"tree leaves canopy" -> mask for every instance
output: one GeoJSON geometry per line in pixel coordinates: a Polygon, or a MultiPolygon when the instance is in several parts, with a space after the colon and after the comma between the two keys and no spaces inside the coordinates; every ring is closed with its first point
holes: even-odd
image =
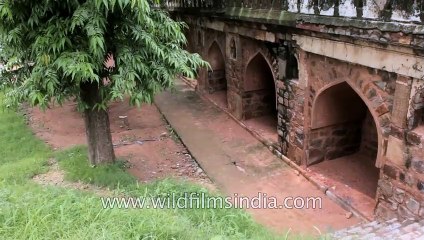
{"type": "Polygon", "coordinates": [[[166,12],[150,8],[150,3],[145,0],[0,0],[0,35],[1,57],[6,63],[6,70],[1,74],[0,79],[8,88],[7,103],[13,105],[29,100],[31,104],[46,107],[53,99],[60,103],[70,97],[76,97],[82,109],[87,108],[80,96],[80,85],[85,82],[93,82],[98,84],[103,101],[94,107],[106,109],[108,101],[123,99],[126,95],[130,96],[130,104],[139,105],[143,102],[152,102],[154,94],[166,88],[171,87],[175,78],[180,74],[193,78],[197,68],[208,65],[196,54],[191,54],[183,49],[186,39],[183,32],[187,26],[183,23],[172,20],[166,12]],[[114,66],[106,67],[105,61],[114,60],[114,66]]]}

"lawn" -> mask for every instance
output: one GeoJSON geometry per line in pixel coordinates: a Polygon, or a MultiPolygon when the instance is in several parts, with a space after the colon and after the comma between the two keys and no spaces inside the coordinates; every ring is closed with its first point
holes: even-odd
{"type": "Polygon", "coordinates": [[[161,196],[165,193],[172,193],[182,195],[187,192],[202,192],[209,195],[208,191],[200,186],[169,179],[163,180],[148,184],[139,184],[136,179],[126,172],[124,162],[119,162],[112,166],[90,168],[86,156],[86,148],[82,146],[60,152],[54,152],[45,145],[42,141],[38,140],[26,125],[24,116],[12,111],[0,110],[0,239],[285,239],[285,237],[276,235],[253,221],[249,214],[241,210],[225,209],[102,209],[100,197],[94,193],[68,189],[61,187],[53,186],[47,187],[36,184],[31,179],[34,175],[48,171],[48,160],[53,157],[58,161],[59,165],[66,173],[66,179],[70,181],[81,181],[110,189],[111,194],[118,196],[147,196],[152,197],[161,196]]]}

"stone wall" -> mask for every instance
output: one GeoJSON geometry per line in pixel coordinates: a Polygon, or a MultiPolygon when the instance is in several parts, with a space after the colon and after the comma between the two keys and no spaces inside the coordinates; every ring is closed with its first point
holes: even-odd
{"type": "Polygon", "coordinates": [[[201,24],[193,24],[189,25],[189,29],[186,33],[187,41],[187,49],[191,52],[200,54],[202,58],[210,62],[211,62],[213,70],[218,70],[214,72],[207,69],[199,69],[197,78],[198,84],[198,90],[201,92],[212,92],[225,89],[227,84],[225,79],[226,73],[226,66],[225,59],[227,59],[225,55],[226,45],[225,33],[220,32],[209,29],[205,30],[201,24]],[[209,56],[209,54],[214,47],[218,47],[214,54],[222,53],[224,59],[223,63],[217,63],[210,60],[212,56],[209,56]]]}
{"type": "Polygon", "coordinates": [[[404,117],[403,121],[394,121],[388,143],[388,148],[386,156],[387,160],[383,170],[382,178],[379,182],[378,201],[378,205],[376,213],[377,217],[387,219],[394,217],[407,218],[424,218],[424,153],[423,149],[424,143],[424,128],[422,125],[422,95],[422,80],[413,79],[406,82],[411,94],[411,98],[406,98],[402,101],[409,101],[409,111],[408,118],[404,117]]]}
{"type": "Polygon", "coordinates": [[[275,94],[274,89],[265,89],[259,90],[246,92],[242,94],[243,103],[243,118],[248,119],[268,115],[275,114],[276,110],[275,99],[275,94]]]}
{"type": "Polygon", "coordinates": [[[310,139],[308,161],[316,163],[321,162],[327,160],[332,160],[344,156],[350,155],[355,153],[360,150],[361,140],[361,134],[362,122],[351,122],[328,126],[323,128],[311,130],[310,135],[310,139]]]}
{"type": "Polygon", "coordinates": [[[362,124],[362,132],[361,145],[360,152],[364,155],[368,157],[370,159],[375,160],[377,156],[378,150],[378,134],[374,120],[370,113],[369,114],[368,110],[365,118],[362,124]]]}
{"type": "Polygon", "coordinates": [[[316,163],[328,160],[332,160],[341,157],[350,155],[359,152],[374,164],[377,156],[378,148],[377,130],[373,119],[369,112],[367,113],[364,119],[354,122],[341,123],[317,129],[312,129],[309,138],[310,139],[308,161],[312,163],[316,163]]]}
{"type": "Polygon", "coordinates": [[[210,93],[217,91],[227,90],[227,82],[225,76],[225,69],[214,69],[216,70],[212,70],[208,71],[208,79],[207,83],[208,87],[210,93]]]}
{"type": "Polygon", "coordinates": [[[272,108],[276,108],[273,104],[275,101],[275,93],[273,89],[275,84],[276,67],[276,61],[270,51],[264,43],[229,32],[226,36],[227,49],[226,47],[227,56],[226,77],[228,83],[227,96],[229,109],[238,119],[248,119],[272,112],[272,108]],[[261,74],[250,73],[246,73],[250,61],[259,55],[265,60],[265,66],[259,66],[266,69],[255,69],[258,71],[270,71],[269,75],[265,74],[267,79],[255,79],[263,82],[256,84],[253,88],[246,83],[251,80],[247,77],[258,76],[261,74]],[[262,84],[265,80],[266,84],[262,84]]]}
{"type": "MultiPolygon", "coordinates": [[[[379,155],[377,159],[378,163],[382,162],[383,144],[383,138],[390,133],[390,120],[391,114],[390,112],[393,107],[394,95],[396,82],[398,79],[398,75],[353,64],[309,53],[304,53],[306,57],[301,58],[300,68],[305,68],[307,79],[299,80],[307,83],[308,94],[306,98],[305,108],[305,128],[309,129],[312,123],[312,112],[315,100],[324,90],[343,82],[347,83],[357,94],[366,105],[371,113],[376,123],[379,139],[379,155]]],[[[307,142],[311,141],[309,133],[306,133],[307,142]]],[[[306,146],[306,153],[308,153],[308,146],[306,146]]]]}
{"type": "Polygon", "coordinates": [[[208,29],[203,29],[200,24],[190,25],[190,30],[187,32],[188,36],[188,49],[193,52],[197,52],[214,66],[220,64],[215,62],[215,58],[211,60],[210,51],[216,42],[225,58],[225,68],[215,67],[216,72],[200,68],[198,78],[198,91],[205,93],[209,93],[226,89],[227,93],[228,109],[235,116],[240,119],[246,119],[261,116],[275,112],[276,108],[275,79],[277,67],[275,58],[268,47],[262,42],[249,38],[243,37],[230,31],[228,32],[221,32],[208,29]],[[246,74],[249,62],[259,54],[265,61],[264,66],[259,66],[261,69],[254,69],[258,74],[250,72],[246,74]],[[256,76],[260,82],[252,87],[248,84],[252,80],[248,78],[256,76]],[[269,72],[263,80],[259,78],[261,72],[269,72]]]}
{"type": "Polygon", "coordinates": [[[411,94],[409,107],[408,122],[407,120],[408,129],[414,129],[420,126],[424,125],[424,81],[415,79],[412,83],[411,92],[411,94]]]}
{"type": "Polygon", "coordinates": [[[424,157],[423,144],[424,128],[420,127],[421,117],[422,101],[421,97],[422,91],[422,80],[404,78],[397,81],[395,97],[395,103],[392,115],[391,131],[388,138],[385,165],[383,166],[382,177],[379,182],[378,195],[378,204],[376,212],[377,217],[387,219],[394,217],[407,218],[420,218],[424,217],[424,192],[423,188],[424,184],[424,157]]]}
{"type": "MultiPolygon", "coordinates": [[[[403,218],[412,217],[424,217],[424,163],[423,142],[424,130],[415,118],[420,119],[419,112],[422,107],[421,86],[415,80],[385,71],[373,69],[307,53],[308,58],[301,58],[301,68],[305,67],[307,72],[308,98],[307,97],[305,129],[310,124],[314,100],[326,86],[335,82],[346,81],[358,94],[372,113],[372,119],[376,124],[379,137],[377,146],[379,149],[377,159],[382,172],[378,185],[376,214],[377,218],[388,219],[395,217],[403,218]],[[408,107],[411,116],[407,119],[408,107]],[[415,92],[410,90],[415,88],[415,92]]],[[[315,138],[321,135],[312,129],[305,135],[308,140],[307,156],[322,158],[321,153],[317,153],[317,149],[324,147],[325,139],[315,138]]],[[[368,139],[363,135],[362,141],[372,141],[373,137],[368,139]]],[[[368,132],[367,127],[363,126],[364,132],[368,132]]],[[[370,123],[371,117],[364,121],[370,123]]],[[[372,154],[376,149],[368,150],[372,154]]],[[[327,129],[322,134],[329,134],[327,129]]],[[[306,159],[307,162],[315,159],[306,159]]]]}
{"type": "MultiPolygon", "coordinates": [[[[352,27],[335,27],[323,24],[308,24],[292,26],[301,30],[291,35],[283,30],[263,25],[252,25],[251,30],[246,24],[229,22],[205,23],[194,18],[188,36],[190,44],[189,48],[207,58],[208,50],[213,42],[217,43],[225,56],[225,78],[227,82],[227,98],[230,112],[241,120],[262,115],[269,111],[268,106],[264,103],[269,101],[271,96],[262,89],[249,90],[246,86],[245,71],[251,59],[260,54],[265,58],[272,72],[276,85],[278,116],[278,132],[282,153],[299,165],[308,165],[313,157],[320,161],[359,151],[370,156],[381,170],[377,193],[376,217],[387,219],[395,216],[402,217],[423,217],[424,209],[424,121],[424,83],[421,78],[422,74],[422,51],[415,48],[424,45],[424,38],[416,39],[414,34],[392,31],[385,31],[373,29],[360,29],[352,27]],[[345,82],[357,95],[369,111],[366,117],[319,127],[313,125],[313,110],[317,99],[325,90],[345,82]],[[287,57],[280,55],[280,50],[291,44],[295,47],[299,70],[298,79],[289,79],[284,72],[287,67],[287,57]],[[376,41],[362,41],[369,38],[376,41]]],[[[207,71],[199,70],[199,91],[205,92],[216,83],[209,80],[207,71]]]]}
{"type": "Polygon", "coordinates": [[[278,128],[279,142],[281,146],[282,153],[292,159],[296,164],[301,165],[304,159],[304,116],[303,112],[304,108],[304,88],[300,85],[298,80],[294,79],[283,79],[285,78],[279,80],[277,84],[278,102],[278,128]]]}
{"type": "Polygon", "coordinates": [[[243,118],[243,104],[242,95],[243,87],[241,76],[243,69],[243,57],[241,53],[241,44],[239,35],[229,32],[226,35],[226,54],[227,58],[226,73],[226,78],[228,83],[227,94],[227,98],[229,111],[233,114],[236,118],[241,119],[243,118]]]}

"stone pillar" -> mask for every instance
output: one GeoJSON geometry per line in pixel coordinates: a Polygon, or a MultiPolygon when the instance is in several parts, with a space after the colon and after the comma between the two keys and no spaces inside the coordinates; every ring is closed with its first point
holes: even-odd
{"type": "MultiPolygon", "coordinates": [[[[300,82],[300,75],[298,79],[288,79],[287,76],[288,76],[287,72],[294,69],[287,69],[294,64],[288,64],[289,59],[288,54],[294,54],[297,50],[293,49],[291,53],[287,47],[282,46],[278,52],[278,77],[276,87],[277,85],[278,103],[278,126],[279,142],[281,147],[282,153],[288,157],[293,161],[300,165],[304,158],[304,139],[305,135],[303,130],[304,120],[303,118],[304,114],[304,91],[300,82]]],[[[296,64],[300,71],[301,66],[300,64],[296,64]]]]}
{"type": "Polygon", "coordinates": [[[242,111],[243,104],[242,103],[241,89],[242,69],[242,62],[243,60],[241,55],[240,40],[237,34],[230,33],[226,33],[226,47],[225,52],[226,62],[226,66],[225,73],[226,71],[227,89],[227,98],[229,111],[233,114],[236,118],[241,120],[243,116],[242,111]]]}
{"type": "Polygon", "coordinates": [[[279,143],[281,147],[281,150],[284,155],[287,155],[289,146],[289,132],[290,128],[289,124],[290,120],[290,116],[288,115],[289,103],[289,92],[290,90],[289,83],[286,79],[286,71],[287,63],[286,54],[286,50],[284,47],[279,49],[279,54],[277,58],[278,66],[278,77],[276,85],[277,97],[278,121],[278,127],[277,129],[279,137],[279,143]]]}
{"type": "Polygon", "coordinates": [[[376,217],[379,219],[387,220],[396,217],[402,219],[411,218],[420,219],[424,218],[424,154],[422,149],[424,140],[424,136],[420,135],[420,130],[416,131],[417,126],[415,123],[414,105],[417,95],[415,90],[422,88],[415,88],[414,84],[422,80],[416,81],[400,76],[397,80],[391,120],[392,128],[387,143],[387,148],[385,156],[386,160],[382,169],[381,178],[378,183],[376,217]]]}

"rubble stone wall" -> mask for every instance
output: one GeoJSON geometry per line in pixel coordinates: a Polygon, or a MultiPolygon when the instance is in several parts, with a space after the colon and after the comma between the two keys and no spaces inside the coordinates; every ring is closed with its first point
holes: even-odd
{"type": "MultiPolygon", "coordinates": [[[[304,166],[314,162],[328,160],[359,151],[370,156],[380,170],[380,177],[377,190],[375,215],[382,219],[415,217],[424,218],[424,82],[420,76],[423,64],[421,56],[422,52],[416,49],[423,41],[415,41],[411,34],[392,32],[383,32],[379,30],[351,28],[335,29],[331,33],[332,26],[314,25],[303,25],[298,33],[293,29],[288,32],[263,25],[252,25],[251,31],[246,25],[240,26],[240,22],[201,20],[194,18],[188,21],[191,25],[188,34],[189,50],[200,53],[207,60],[208,49],[214,41],[218,44],[225,58],[225,78],[227,82],[227,98],[229,111],[239,119],[246,119],[268,113],[272,110],[267,104],[274,96],[277,100],[279,145],[282,153],[294,162],[304,166]],[[343,83],[348,85],[364,105],[367,115],[359,117],[353,111],[351,121],[341,121],[326,125],[315,126],[314,108],[317,100],[326,90],[343,83]],[[264,89],[249,89],[246,85],[246,69],[250,61],[259,54],[263,57],[271,70],[275,84],[275,96],[264,89]],[[284,48],[294,43],[299,75],[297,79],[288,79],[284,73],[287,59],[280,55],[280,48],[284,48]],[[376,37],[374,42],[364,42],[361,34],[376,37]]],[[[212,84],[208,79],[208,72],[202,68],[199,72],[199,92],[207,93],[212,84]]]]}

